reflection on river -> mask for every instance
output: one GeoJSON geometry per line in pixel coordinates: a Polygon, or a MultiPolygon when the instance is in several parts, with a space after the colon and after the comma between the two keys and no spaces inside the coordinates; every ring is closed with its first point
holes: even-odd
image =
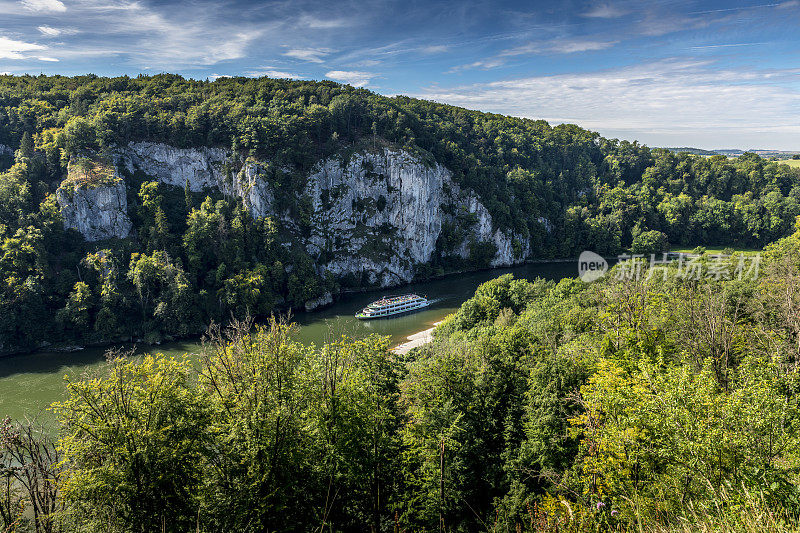
{"type": "MultiPolygon", "coordinates": [[[[331,307],[317,312],[297,314],[292,319],[300,325],[297,340],[306,343],[321,344],[344,334],[359,337],[375,333],[392,337],[393,343],[400,343],[410,334],[426,329],[457,309],[463,301],[470,298],[479,284],[509,272],[520,278],[532,279],[538,277],[556,280],[577,274],[575,262],[561,263],[538,263],[512,268],[453,275],[444,278],[390,290],[345,295],[331,307]],[[403,294],[412,292],[426,296],[433,302],[430,306],[418,312],[393,318],[368,321],[357,320],[354,316],[358,310],[384,295],[403,294]]],[[[82,371],[102,365],[106,348],[91,348],[79,352],[67,353],[41,352],[4,358],[0,358],[0,417],[51,416],[44,411],[50,403],[64,398],[64,376],[79,376],[82,371]]],[[[201,346],[195,341],[170,342],[159,346],[137,345],[138,353],[161,353],[178,356],[200,352],[201,346]]]]}

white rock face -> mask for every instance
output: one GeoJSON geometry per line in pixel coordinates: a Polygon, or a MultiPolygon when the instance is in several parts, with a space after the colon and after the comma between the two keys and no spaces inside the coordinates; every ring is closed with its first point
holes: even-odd
{"type": "MultiPolygon", "coordinates": [[[[264,167],[260,164],[252,161],[247,161],[234,179],[233,188],[233,194],[238,197],[242,198],[244,205],[254,218],[261,218],[266,216],[275,214],[274,209],[274,194],[270,185],[266,179],[264,167]]],[[[227,194],[231,194],[229,186],[222,189],[227,190],[227,194]]]]}
{"type": "MultiPolygon", "coordinates": [[[[464,199],[458,205],[466,207],[467,212],[475,214],[478,220],[472,231],[472,235],[477,242],[493,242],[497,249],[495,256],[490,262],[490,266],[495,267],[507,266],[520,263],[530,256],[530,248],[529,243],[526,239],[513,235],[508,235],[500,230],[494,228],[491,215],[474,194],[465,195],[459,191],[459,195],[464,199]],[[521,254],[517,258],[514,253],[513,246],[515,238],[521,244],[521,254]]],[[[469,257],[469,243],[466,239],[456,251],[463,258],[469,257]]]]}
{"type": "Polygon", "coordinates": [[[301,228],[298,221],[275,210],[275,190],[266,178],[266,163],[249,160],[237,163],[230,152],[215,148],[180,149],[161,144],[144,142],[131,144],[116,151],[119,162],[131,172],[139,170],[164,183],[181,187],[188,183],[191,190],[198,191],[215,187],[225,194],[239,197],[254,217],[274,216],[296,232],[303,245],[316,261],[321,274],[329,272],[338,277],[353,275],[364,281],[390,287],[413,280],[414,265],[431,261],[444,222],[454,219],[441,211],[444,204],[475,214],[477,221],[455,253],[466,259],[469,254],[469,241],[493,242],[498,249],[490,266],[506,266],[524,261],[531,253],[524,239],[520,239],[521,253],[515,258],[513,247],[514,237],[494,228],[491,216],[473,193],[461,190],[453,181],[450,171],[438,164],[431,165],[409,152],[390,148],[357,153],[344,163],[338,157],[320,161],[307,179],[303,195],[311,201],[310,228],[301,228]]]}
{"type": "Polygon", "coordinates": [[[120,238],[127,237],[130,232],[132,225],[127,213],[127,204],[125,183],[119,178],[115,183],[97,186],[64,184],[57,190],[56,197],[60,207],[65,228],[72,228],[78,230],[87,241],[96,241],[115,237],[120,238]]]}
{"type": "Polygon", "coordinates": [[[321,268],[339,276],[353,274],[366,275],[369,281],[385,286],[405,282],[413,278],[413,264],[430,261],[444,219],[440,209],[444,200],[443,185],[450,180],[448,171],[440,166],[428,166],[407,153],[388,149],[377,153],[354,154],[344,166],[339,160],[332,159],[321,162],[308,180],[305,193],[311,198],[314,210],[311,235],[306,246],[312,256],[334,257],[321,268]]]}
{"type": "Polygon", "coordinates": [[[163,183],[184,188],[187,183],[191,191],[198,192],[208,189],[216,188],[228,195],[241,197],[245,205],[256,218],[273,214],[272,207],[274,200],[274,195],[265,178],[264,166],[258,162],[249,160],[237,165],[229,151],[218,148],[177,148],[160,143],[140,142],[130,144],[117,150],[116,155],[120,167],[125,167],[131,174],[138,170],[163,183]]]}
{"type": "Polygon", "coordinates": [[[387,148],[377,152],[356,153],[344,164],[335,158],[321,162],[308,180],[306,192],[313,202],[312,232],[306,246],[311,255],[331,259],[320,263],[320,269],[341,276],[356,274],[372,283],[388,286],[405,283],[413,279],[415,264],[426,263],[432,259],[443,223],[452,219],[442,212],[442,205],[450,205],[476,215],[477,222],[456,253],[465,259],[469,254],[468,242],[470,237],[479,242],[492,240],[499,250],[491,262],[492,266],[509,265],[524,260],[528,251],[517,259],[513,255],[512,238],[493,228],[491,216],[474,194],[463,191],[452,181],[450,171],[438,164],[429,165],[417,157],[405,151],[387,148]]]}
{"type": "Polygon", "coordinates": [[[202,148],[182,149],[159,143],[142,142],[131,143],[126,147],[117,151],[122,163],[132,174],[136,168],[161,182],[183,188],[188,181],[191,190],[196,192],[208,188],[224,188],[224,164],[227,159],[227,151],[217,148],[202,148]]]}

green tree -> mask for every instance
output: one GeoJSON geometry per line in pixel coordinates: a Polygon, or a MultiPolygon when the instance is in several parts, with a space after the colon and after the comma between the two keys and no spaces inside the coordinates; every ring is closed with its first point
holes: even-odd
{"type": "Polygon", "coordinates": [[[56,319],[61,322],[71,327],[78,329],[86,328],[90,322],[90,311],[93,305],[93,301],[91,290],[87,284],[83,282],[77,282],[74,287],[67,300],[65,307],[56,314],[56,319]]]}
{"type": "Polygon", "coordinates": [[[652,230],[640,234],[634,238],[631,247],[632,254],[643,254],[647,255],[665,252],[669,249],[669,244],[666,235],[662,232],[656,230],[652,230]]]}
{"type": "Polygon", "coordinates": [[[194,328],[195,320],[192,311],[192,299],[191,288],[185,273],[179,265],[175,264],[165,251],[157,251],[150,255],[136,253],[132,254],[127,276],[136,291],[142,316],[145,334],[157,336],[162,331],[172,334],[185,335],[194,328]]]}
{"type": "Polygon", "coordinates": [[[101,528],[112,531],[186,531],[195,528],[200,505],[201,481],[206,465],[210,418],[207,400],[193,387],[189,363],[158,356],[147,356],[140,362],[121,357],[112,358],[106,369],[107,374],[84,380],[67,382],[68,398],[52,406],[62,425],[58,446],[63,455],[62,496],[67,505],[66,512],[74,531],[96,531],[101,528]]]}

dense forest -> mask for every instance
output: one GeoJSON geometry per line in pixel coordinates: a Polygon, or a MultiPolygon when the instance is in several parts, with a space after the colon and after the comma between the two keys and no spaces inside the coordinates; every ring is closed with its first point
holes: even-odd
{"type": "Polygon", "coordinates": [[[340,339],[317,348],[293,340],[294,327],[274,320],[255,330],[247,323],[211,332],[200,365],[161,356],[134,358],[112,353],[104,369],[67,382],[68,398],[52,407],[60,422],[58,432],[44,433],[35,424],[6,421],[0,429],[0,523],[9,530],[139,532],[166,531],[528,531],[797,531],[800,502],[800,348],[800,230],[768,247],[761,256],[703,257],[695,261],[705,275],[690,275],[680,261],[651,268],[634,260],[622,262],[598,282],[523,280],[507,275],[486,283],[436,330],[433,342],[399,358],[388,351],[388,338],[340,339]]]}
{"type": "MultiPolygon", "coordinates": [[[[146,175],[124,175],[128,210],[134,228],[127,238],[88,243],[74,230],[66,230],[54,192],[64,183],[69,164],[108,160],[115,147],[134,141],[162,142],[175,147],[224,147],[242,159],[253,157],[274,163],[284,210],[302,226],[309,208],[301,193],[304,179],[321,157],[346,154],[377,141],[403,148],[449,169],[458,185],[477,194],[498,228],[520,235],[537,258],[572,257],[586,249],[611,256],[625,251],[656,252],[672,244],[759,247],[789,234],[800,211],[800,171],[747,154],[735,160],[670,152],[603,137],[570,124],[552,127],[545,122],[484,113],[406,97],[388,97],[337,83],[224,77],[210,83],[166,74],[123,78],[0,75],[0,352],[133,338],[153,342],[203,331],[208,324],[298,307],[323,294],[364,287],[362,282],[335,278],[316,269],[318,259],[299,246],[289,246],[281,217],[252,218],[239,200],[211,190],[201,193],[161,183],[146,175]]],[[[467,260],[453,261],[446,253],[455,236],[443,230],[431,263],[416,265],[416,277],[423,278],[454,270],[487,267],[492,249],[477,242],[467,260]]]]}

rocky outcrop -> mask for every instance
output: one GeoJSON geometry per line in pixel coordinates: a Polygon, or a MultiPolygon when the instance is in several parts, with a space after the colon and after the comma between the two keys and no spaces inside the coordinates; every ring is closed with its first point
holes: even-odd
{"type": "Polygon", "coordinates": [[[507,265],[521,261],[525,257],[514,258],[512,239],[493,227],[491,216],[474,194],[463,191],[452,181],[450,172],[441,165],[425,163],[421,158],[402,150],[386,148],[379,151],[356,153],[345,162],[335,159],[323,161],[308,179],[305,193],[311,198],[314,210],[311,235],[306,246],[312,256],[320,257],[319,268],[331,272],[338,277],[354,274],[382,286],[401,284],[413,279],[415,265],[428,262],[432,259],[443,224],[451,218],[441,208],[450,206],[449,211],[461,210],[473,214],[477,222],[466,230],[468,236],[455,253],[465,259],[469,254],[468,241],[493,242],[499,251],[491,261],[492,266],[507,265]]]}
{"type": "Polygon", "coordinates": [[[191,191],[197,192],[209,189],[217,189],[228,195],[241,197],[245,205],[255,218],[273,214],[272,209],[274,194],[265,177],[265,169],[262,163],[250,160],[240,163],[234,160],[230,152],[219,148],[178,148],[158,143],[140,142],[132,143],[116,151],[118,165],[132,174],[139,171],[163,183],[183,188],[188,186],[191,191]]]}
{"type": "Polygon", "coordinates": [[[87,241],[95,241],[112,238],[126,238],[130,232],[132,225],[127,213],[127,203],[125,182],[114,173],[98,182],[77,178],[71,167],[67,177],[56,192],[56,198],[59,205],[65,228],[77,229],[87,241]]]}
{"type": "Polygon", "coordinates": [[[254,217],[274,216],[295,233],[297,238],[314,259],[321,274],[328,272],[339,278],[353,275],[359,281],[388,286],[405,283],[413,279],[416,264],[430,262],[436,250],[436,244],[445,223],[456,223],[456,217],[447,213],[469,214],[473,223],[463,229],[464,241],[451,252],[465,259],[470,255],[470,242],[492,242],[497,251],[489,266],[503,266],[521,262],[531,254],[526,241],[495,228],[490,214],[474,193],[459,188],[446,168],[398,148],[384,148],[356,153],[346,158],[330,158],[319,162],[305,181],[305,189],[293,192],[297,201],[311,202],[310,220],[303,223],[288,214],[276,212],[275,196],[288,193],[277,190],[267,177],[269,163],[254,160],[236,161],[230,152],[217,148],[197,148],[181,149],[157,143],[130,143],[117,151],[118,165],[132,173],[140,171],[164,183],[197,191],[215,187],[226,194],[239,197],[254,217]]]}
{"type": "Polygon", "coordinates": [[[227,151],[217,148],[200,148],[182,149],[159,143],[140,142],[131,144],[117,151],[120,166],[125,168],[131,173],[138,170],[161,182],[183,188],[188,183],[190,189],[196,192],[208,188],[216,188],[225,189],[224,177],[225,175],[224,166],[228,156],[227,151]]]}
{"type": "Polygon", "coordinates": [[[327,306],[333,303],[333,295],[329,292],[327,292],[318,298],[306,301],[304,305],[306,311],[308,312],[319,308],[327,306]]]}
{"type": "Polygon", "coordinates": [[[272,187],[266,178],[265,168],[262,164],[247,160],[233,180],[232,193],[242,199],[244,205],[254,218],[259,218],[275,214],[274,204],[275,196],[272,187]]]}
{"type": "Polygon", "coordinates": [[[442,224],[441,204],[447,201],[443,187],[449,180],[449,173],[439,165],[429,166],[405,152],[386,149],[380,152],[355,154],[346,163],[334,158],[321,162],[308,180],[305,192],[312,202],[311,234],[305,246],[313,257],[320,257],[319,267],[337,276],[354,275],[384,286],[406,282],[413,278],[414,265],[431,259],[442,224]]]}

